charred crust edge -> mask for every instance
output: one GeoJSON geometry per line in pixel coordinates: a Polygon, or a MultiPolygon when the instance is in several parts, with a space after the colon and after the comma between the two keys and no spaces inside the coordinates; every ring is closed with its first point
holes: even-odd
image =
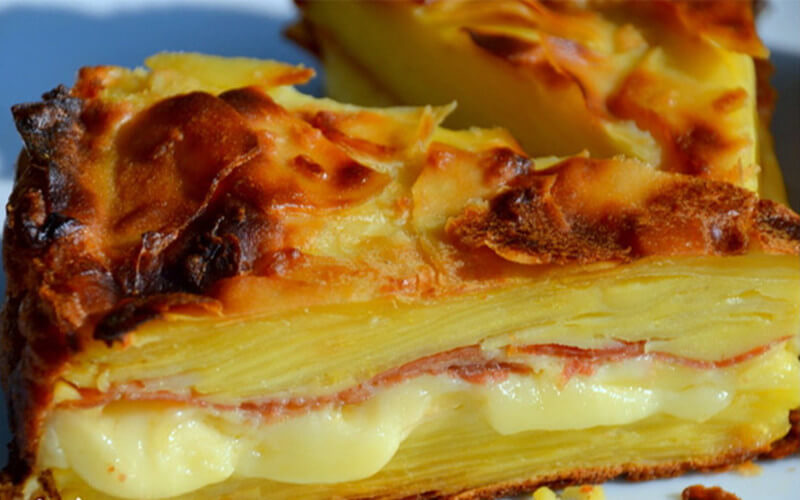
{"type": "Polygon", "coordinates": [[[43,101],[15,105],[11,109],[17,129],[22,137],[26,147],[34,162],[46,164],[54,159],[58,152],[55,146],[65,133],[69,133],[72,127],[78,122],[83,106],[82,99],[70,96],[69,91],[64,84],[42,95],[43,101]]]}

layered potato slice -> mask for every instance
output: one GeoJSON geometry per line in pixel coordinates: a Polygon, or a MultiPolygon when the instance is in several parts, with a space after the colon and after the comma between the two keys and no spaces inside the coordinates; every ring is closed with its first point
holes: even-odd
{"type": "Polygon", "coordinates": [[[789,415],[800,403],[797,331],[800,327],[800,215],[733,182],[658,170],[634,158],[593,159],[585,155],[531,159],[504,129],[447,130],[439,125],[454,107],[362,108],[302,95],[291,86],[309,79],[311,71],[271,62],[164,53],[148,59],[146,69],[84,68],[74,86],[45,93],[43,101],[13,108],[24,143],[4,234],[4,257],[9,286],[3,316],[3,374],[15,435],[7,495],[28,498],[95,499],[134,498],[324,498],[487,497],[532,490],[543,484],[594,482],[621,475],[641,479],[739,463],[764,453],[786,454],[795,444],[789,415]]]}
{"type": "Polygon", "coordinates": [[[360,104],[443,104],[457,99],[459,106],[446,123],[452,126],[506,126],[529,154],[537,155],[568,155],[587,150],[596,158],[624,154],[665,170],[732,182],[785,202],[781,174],[775,163],[768,128],[773,96],[768,84],[768,52],[756,35],[751,1],[635,0],[515,0],[477,1],[471,0],[326,2],[318,0],[297,0],[304,20],[291,31],[293,37],[316,52],[325,64],[327,89],[332,97],[360,104]]]}

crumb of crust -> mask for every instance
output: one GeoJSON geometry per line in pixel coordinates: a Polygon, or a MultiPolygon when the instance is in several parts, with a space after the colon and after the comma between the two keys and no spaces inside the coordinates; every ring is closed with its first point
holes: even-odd
{"type": "Polygon", "coordinates": [[[738,496],[723,489],[717,486],[711,487],[710,488],[702,485],[694,485],[686,488],[682,491],[681,500],[742,500],[738,496]]]}
{"type": "Polygon", "coordinates": [[[733,467],[735,472],[742,476],[749,477],[756,476],[760,475],[763,471],[762,467],[752,461],[748,461],[733,467]]]}
{"type": "Polygon", "coordinates": [[[538,488],[532,495],[532,500],[605,500],[605,495],[602,487],[593,485],[582,485],[580,486],[574,486],[565,488],[559,497],[554,491],[547,487],[538,488]]]}

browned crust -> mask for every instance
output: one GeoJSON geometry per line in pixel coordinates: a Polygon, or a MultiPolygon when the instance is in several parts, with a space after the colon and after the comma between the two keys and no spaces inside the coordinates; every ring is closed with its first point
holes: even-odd
{"type": "MultiPolygon", "coordinates": [[[[174,310],[210,315],[223,314],[226,306],[218,285],[255,276],[291,287],[294,281],[285,277],[297,269],[307,282],[355,279],[351,275],[378,277],[388,282],[431,282],[392,274],[391,269],[371,268],[362,261],[338,262],[315,260],[292,245],[297,232],[314,231],[314,219],[368,201],[384,191],[391,178],[353,158],[386,159],[397,153],[396,148],[348,131],[346,120],[332,112],[289,112],[257,88],[234,89],[216,96],[201,92],[168,97],[140,110],[100,98],[110,68],[85,68],[72,91],[62,87],[44,95],[42,102],[15,106],[12,112],[26,147],[20,156],[3,239],[4,263],[8,279],[7,300],[2,315],[2,378],[10,399],[10,419],[14,434],[11,471],[16,480],[26,476],[34,462],[41,423],[52,402],[52,384],[69,359],[96,341],[122,341],[139,324],[174,310]]],[[[618,161],[592,163],[587,160],[532,174],[530,159],[510,149],[477,152],[453,151],[481,173],[476,196],[497,201],[523,189],[553,198],[542,206],[538,199],[522,200],[523,225],[486,223],[472,207],[449,224],[460,248],[449,246],[446,258],[472,258],[478,265],[497,258],[472,249],[488,242],[507,261],[567,263],[633,259],[645,255],[672,255],[689,240],[696,255],[719,255],[758,249],[776,253],[798,253],[798,215],[729,185],[659,173],[618,161]],[[577,253],[561,244],[531,252],[531,229],[560,217],[574,229],[570,214],[588,215],[579,232],[564,233],[585,243],[577,253]],[[649,235],[636,233],[649,247],[648,252],[624,252],[618,235],[629,230],[632,210],[644,202],[660,207],[664,220],[649,235]],[[634,186],[648,197],[612,204],[597,198],[598,173],[619,177],[629,170],[640,176],[634,186]],[[709,230],[699,238],[681,225],[694,222],[709,230]],[[569,203],[593,200],[595,210],[576,211],[569,203]],[[673,216],[668,209],[676,202],[686,209],[673,216]],[[742,216],[729,216],[733,204],[742,216]]],[[[424,168],[438,169],[446,162],[431,160],[443,150],[434,144],[424,168]]],[[[424,297],[421,287],[408,291],[409,299],[424,297]]],[[[397,293],[396,286],[375,287],[384,294],[397,293]]],[[[491,217],[502,215],[500,209],[488,212],[491,217]]]]}
{"type": "Polygon", "coordinates": [[[508,190],[494,197],[487,207],[468,208],[462,215],[449,221],[446,230],[458,242],[470,248],[487,247],[506,259],[525,264],[576,263],[584,264],[601,260],[627,261],[654,255],[732,255],[745,253],[755,240],[767,251],[793,253],[800,252],[800,217],[778,203],[759,199],[752,192],[734,186],[690,177],[669,178],[662,182],[654,180],[635,196],[641,201],[617,204],[618,192],[596,193],[591,203],[586,202],[591,185],[608,185],[601,180],[605,170],[614,169],[609,162],[576,157],[544,171],[533,171],[515,178],[508,190]]]}
{"type": "Polygon", "coordinates": [[[4,263],[7,279],[7,300],[3,312],[3,379],[10,402],[9,420],[15,437],[11,444],[10,472],[17,478],[24,475],[33,459],[42,409],[49,405],[52,373],[78,348],[78,332],[86,315],[109,308],[116,300],[115,283],[103,262],[88,251],[82,237],[86,229],[74,216],[89,211],[89,195],[66,172],[77,167],[77,152],[84,129],[78,120],[84,105],[81,100],[70,96],[64,87],[44,95],[44,102],[14,107],[13,113],[26,146],[18,162],[14,190],[10,198],[3,241],[4,263]]]}
{"type": "Polygon", "coordinates": [[[681,494],[681,500],[742,500],[738,496],[725,490],[720,487],[708,487],[701,485],[693,485],[684,489],[681,494]]]}
{"type": "Polygon", "coordinates": [[[25,146],[17,166],[16,184],[10,199],[3,243],[5,268],[8,277],[7,300],[3,313],[3,379],[11,400],[11,424],[15,431],[14,453],[20,477],[33,462],[41,416],[50,403],[52,380],[66,361],[93,339],[111,342],[138,324],[175,308],[219,313],[219,303],[203,294],[220,279],[250,272],[262,262],[269,269],[275,252],[285,250],[278,214],[284,210],[320,210],[351,205],[381,190],[388,178],[358,163],[327,142],[315,148],[327,175],[299,181],[291,171],[269,170],[272,176],[254,184],[252,171],[264,171],[262,149],[271,147],[268,140],[256,138],[252,123],[268,115],[286,124],[290,132],[316,137],[314,129],[299,117],[292,117],[259,90],[244,88],[215,96],[199,92],[164,99],[133,117],[113,135],[124,109],[93,97],[107,68],[84,69],[73,93],[62,87],[43,96],[43,102],[15,106],[12,111],[25,146]],[[118,153],[110,188],[99,187],[103,157],[111,147],[118,153]]]}

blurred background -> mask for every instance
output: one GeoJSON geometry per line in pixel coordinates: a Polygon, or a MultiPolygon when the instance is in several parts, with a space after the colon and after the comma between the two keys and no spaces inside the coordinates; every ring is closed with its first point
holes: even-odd
{"type": "MultiPolygon", "coordinates": [[[[294,17],[292,0],[0,0],[0,198],[7,199],[13,172],[13,163],[21,146],[8,109],[15,103],[38,100],[41,94],[61,83],[70,85],[79,66],[109,64],[129,66],[141,65],[145,57],[163,50],[197,51],[228,56],[245,56],[276,59],[316,67],[314,59],[284,39],[281,32],[294,17]]],[[[773,126],[778,155],[787,178],[794,207],[800,209],[800,0],[769,0],[759,20],[760,33],[772,50],[776,71],[772,81],[780,94],[773,126]]],[[[0,466],[5,464],[8,435],[5,404],[0,402],[0,466]]],[[[304,87],[305,92],[321,93],[321,77],[304,87]]],[[[5,286],[0,277],[0,290],[5,286]]]]}

